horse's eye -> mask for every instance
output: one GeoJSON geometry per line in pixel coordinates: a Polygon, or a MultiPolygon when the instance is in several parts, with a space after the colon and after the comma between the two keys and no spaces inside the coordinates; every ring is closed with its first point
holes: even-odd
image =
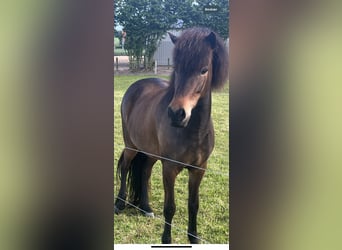
{"type": "Polygon", "coordinates": [[[201,69],[201,75],[203,75],[207,73],[208,72],[208,68],[206,67],[205,67],[201,69]]]}

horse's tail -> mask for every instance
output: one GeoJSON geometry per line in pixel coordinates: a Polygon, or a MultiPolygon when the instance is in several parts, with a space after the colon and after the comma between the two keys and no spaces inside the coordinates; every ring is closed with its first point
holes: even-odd
{"type": "Polygon", "coordinates": [[[129,194],[128,192],[129,201],[136,206],[140,204],[141,193],[142,189],[144,174],[143,174],[145,170],[146,164],[145,164],[148,158],[145,154],[138,152],[132,161],[129,169],[128,176],[128,188],[129,194]]]}
{"type": "Polygon", "coordinates": [[[121,180],[121,174],[122,164],[124,156],[124,152],[122,152],[120,157],[118,161],[117,167],[117,171],[116,180],[118,180],[118,178],[121,182],[122,178],[121,180]]]}

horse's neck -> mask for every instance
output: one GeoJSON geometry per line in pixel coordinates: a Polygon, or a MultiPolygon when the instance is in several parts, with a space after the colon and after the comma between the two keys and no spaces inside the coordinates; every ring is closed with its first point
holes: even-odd
{"type": "Polygon", "coordinates": [[[211,91],[207,91],[207,93],[203,97],[199,99],[197,106],[193,109],[189,126],[194,127],[195,127],[197,131],[202,132],[207,130],[210,128],[211,116],[211,91]]]}

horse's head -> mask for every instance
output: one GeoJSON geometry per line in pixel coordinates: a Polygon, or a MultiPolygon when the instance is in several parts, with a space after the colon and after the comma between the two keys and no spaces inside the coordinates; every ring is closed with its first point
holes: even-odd
{"type": "Polygon", "coordinates": [[[226,80],[228,73],[228,68],[223,68],[228,65],[228,59],[227,52],[221,38],[218,37],[215,33],[203,28],[195,28],[184,31],[179,38],[169,33],[171,40],[175,45],[173,57],[174,61],[174,70],[171,81],[171,87],[173,87],[173,97],[168,107],[168,115],[171,120],[171,125],[177,127],[186,127],[191,117],[192,110],[195,108],[199,100],[210,93],[211,89],[223,85],[226,80]]]}

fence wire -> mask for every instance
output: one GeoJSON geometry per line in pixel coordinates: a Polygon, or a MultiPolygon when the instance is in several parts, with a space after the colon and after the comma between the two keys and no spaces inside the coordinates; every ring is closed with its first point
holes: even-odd
{"type": "Polygon", "coordinates": [[[221,175],[222,176],[229,176],[229,174],[228,172],[224,172],[205,168],[203,168],[189,164],[175,160],[165,157],[161,156],[151,153],[141,150],[135,149],[128,147],[123,148],[129,150],[142,153],[159,159],[165,160],[178,164],[188,167],[198,169],[204,171],[210,172],[221,175]]]}
{"type": "MultiPolygon", "coordinates": [[[[209,169],[207,169],[196,166],[182,162],[172,159],[158,155],[141,150],[136,149],[128,147],[124,147],[125,150],[129,150],[145,154],[149,156],[154,157],[160,160],[165,160],[178,164],[188,167],[210,172],[221,175],[222,176],[227,176],[228,178],[229,174],[227,172],[223,172],[209,169]]],[[[177,231],[185,233],[207,244],[211,244],[206,240],[204,239],[187,232],[187,231],[181,229],[165,221],[162,217],[156,216],[154,217],[156,218],[176,229],[177,231]]],[[[140,208],[117,196],[114,197],[116,198],[123,201],[127,204],[141,212],[145,213],[149,213],[148,212],[140,208]]]]}
{"type": "MultiPolygon", "coordinates": [[[[165,221],[162,217],[158,216],[155,215],[154,218],[156,218],[160,220],[164,223],[170,226],[180,232],[186,233],[186,234],[195,238],[207,244],[211,244],[206,240],[204,240],[204,239],[194,235],[186,231],[181,229],[182,228],[177,227],[172,224],[165,221]]],[[[148,212],[144,210],[121,198],[117,196],[113,197],[116,198],[122,201],[123,201],[127,204],[143,213],[148,213],[148,212]]]]}

